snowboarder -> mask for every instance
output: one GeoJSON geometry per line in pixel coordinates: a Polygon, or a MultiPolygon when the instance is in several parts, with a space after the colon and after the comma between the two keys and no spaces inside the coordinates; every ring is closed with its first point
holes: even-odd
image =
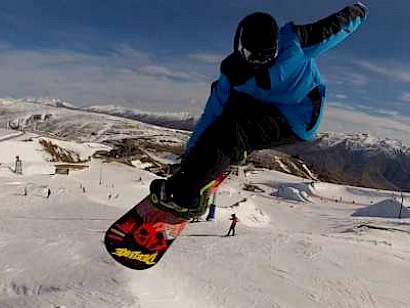
{"type": "Polygon", "coordinates": [[[206,210],[208,204],[202,200],[201,191],[231,165],[243,160],[251,151],[298,142],[305,142],[313,140],[323,115],[325,92],[325,86],[314,59],[341,42],[358,29],[363,23],[367,15],[367,7],[359,2],[314,23],[301,25],[290,22],[279,28],[274,18],[269,14],[261,12],[252,13],[241,20],[235,33],[232,53],[222,61],[220,78],[211,85],[211,93],[203,113],[188,143],[180,170],[167,180],[154,180],[151,185],[151,193],[157,197],[155,204],[188,219],[203,214],[206,210]]]}
{"type": "Polygon", "coordinates": [[[232,221],[228,232],[226,236],[229,237],[232,231],[232,236],[235,236],[235,228],[238,221],[239,221],[237,217],[236,218],[236,214],[232,214],[230,220],[232,221]]]}

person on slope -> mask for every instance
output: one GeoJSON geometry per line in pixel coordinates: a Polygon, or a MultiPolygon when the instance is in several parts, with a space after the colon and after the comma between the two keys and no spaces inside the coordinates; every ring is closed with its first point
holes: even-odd
{"type": "Polygon", "coordinates": [[[166,180],[154,180],[151,184],[151,193],[156,195],[160,201],[155,205],[166,208],[187,219],[204,214],[208,205],[201,201],[200,190],[215,179],[232,164],[242,160],[252,151],[291,143],[312,141],[323,117],[325,86],[314,59],[324,53],[344,40],[358,29],[365,21],[368,10],[366,6],[359,2],[311,24],[300,25],[290,22],[279,28],[274,18],[269,13],[255,12],[242,19],[237,26],[233,44],[233,52],[223,60],[220,67],[221,73],[219,79],[212,84],[211,93],[203,113],[188,143],[180,170],[175,174],[166,180]]]}
{"type": "Polygon", "coordinates": [[[239,220],[236,215],[237,214],[232,214],[230,220],[232,221],[229,229],[227,235],[226,233],[226,237],[229,237],[232,231],[232,236],[235,236],[235,231],[236,225],[239,221],[239,220]]]}

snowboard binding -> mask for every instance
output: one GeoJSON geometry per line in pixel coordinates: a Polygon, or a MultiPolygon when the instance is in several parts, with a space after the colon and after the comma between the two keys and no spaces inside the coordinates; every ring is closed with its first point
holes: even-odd
{"type": "Polygon", "coordinates": [[[167,192],[166,185],[166,180],[162,179],[157,179],[152,181],[150,186],[151,200],[152,204],[156,207],[165,211],[173,213],[174,215],[186,220],[189,220],[196,217],[202,216],[206,211],[209,206],[209,197],[211,188],[214,187],[216,181],[213,181],[207,185],[202,188],[198,197],[192,200],[192,207],[184,207],[178,204],[173,200],[173,196],[167,192]]]}

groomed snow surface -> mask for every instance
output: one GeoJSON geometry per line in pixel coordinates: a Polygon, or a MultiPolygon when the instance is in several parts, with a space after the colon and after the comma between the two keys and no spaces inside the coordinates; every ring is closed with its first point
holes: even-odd
{"type": "MultiPolygon", "coordinates": [[[[398,193],[320,183],[313,183],[291,176],[266,170],[255,170],[241,177],[231,176],[221,187],[216,200],[218,206],[216,222],[191,223],[158,265],[149,270],[140,272],[127,269],[116,263],[105,251],[102,240],[105,230],[119,217],[147,194],[149,183],[155,176],[140,169],[114,163],[106,164],[94,159],[87,163],[89,168],[66,175],[53,175],[53,165],[35,137],[0,131],[0,307],[99,307],[176,307],[180,308],[247,307],[410,307],[410,221],[406,205],[408,196],[403,196],[404,208],[398,193]],[[235,212],[239,219],[236,237],[224,237],[229,227],[229,216],[235,212]],[[13,174],[13,163],[17,154],[23,161],[23,175],[13,174]],[[260,188],[252,192],[243,189],[245,183],[260,188]],[[47,198],[49,188],[52,194],[47,198]]],[[[82,155],[90,155],[90,145],[69,144],[59,143],[82,155]]]]}

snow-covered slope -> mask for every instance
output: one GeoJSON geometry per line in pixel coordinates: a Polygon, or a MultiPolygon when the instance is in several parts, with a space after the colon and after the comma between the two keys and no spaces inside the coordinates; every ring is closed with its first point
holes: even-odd
{"type": "MultiPolygon", "coordinates": [[[[191,223],[160,263],[150,270],[139,272],[126,269],[115,262],[105,251],[102,240],[105,231],[111,223],[147,194],[150,182],[156,175],[124,164],[107,163],[95,158],[85,163],[86,167],[66,175],[50,173],[54,166],[46,149],[40,146],[39,140],[45,137],[33,134],[13,135],[2,130],[0,136],[9,136],[0,143],[0,308],[40,307],[93,308],[129,307],[160,308],[165,307],[198,308],[302,307],[407,307],[410,300],[410,250],[408,246],[410,238],[410,219],[397,219],[397,202],[403,199],[405,208],[409,204],[410,196],[406,194],[402,197],[390,191],[375,190],[313,181],[265,169],[247,169],[238,176],[231,175],[219,190],[216,201],[218,207],[216,221],[191,223]],[[240,220],[235,237],[224,237],[229,225],[229,216],[235,212],[240,220]],[[14,161],[16,153],[20,154],[23,164],[23,175],[16,174],[7,166],[14,161]],[[305,196],[304,200],[295,200],[295,196],[305,196]],[[244,190],[254,186],[254,191],[244,190]],[[52,194],[47,198],[48,189],[52,194]],[[371,208],[370,212],[362,211],[371,208]]],[[[70,141],[49,138],[62,149],[77,153],[79,157],[87,156],[106,146],[70,141]]]]}
{"type": "Polygon", "coordinates": [[[102,142],[106,141],[121,140],[125,138],[139,138],[154,142],[174,144],[180,144],[186,141],[189,136],[188,132],[162,128],[152,125],[124,118],[102,114],[91,113],[71,108],[62,108],[54,105],[50,102],[43,102],[24,100],[2,100],[0,103],[0,127],[23,131],[28,131],[54,137],[65,138],[69,140],[102,142]]]}

